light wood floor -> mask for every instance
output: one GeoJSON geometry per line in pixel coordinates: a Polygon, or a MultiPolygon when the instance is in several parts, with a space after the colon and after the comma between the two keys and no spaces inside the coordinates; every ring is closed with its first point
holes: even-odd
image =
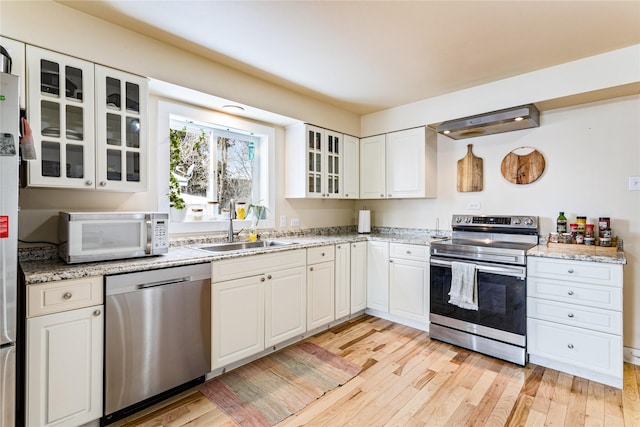
{"type": "MultiPolygon", "coordinates": [[[[640,366],[624,364],[624,391],[531,364],[524,368],[433,340],[424,332],[373,317],[363,316],[313,337],[309,340],[364,367],[361,373],[346,384],[333,390],[298,413],[280,423],[277,427],[302,426],[575,426],[640,426],[640,366]]],[[[188,391],[166,403],[149,409],[131,419],[113,423],[113,427],[132,426],[235,426],[233,422],[198,391],[188,391]]]]}

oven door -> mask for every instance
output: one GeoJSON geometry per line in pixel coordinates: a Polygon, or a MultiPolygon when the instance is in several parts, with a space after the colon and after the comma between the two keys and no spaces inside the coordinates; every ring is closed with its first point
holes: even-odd
{"type": "Polygon", "coordinates": [[[451,286],[451,260],[432,257],[430,263],[430,308],[431,322],[440,324],[480,335],[523,346],[525,342],[526,326],[526,268],[522,266],[495,264],[466,261],[476,265],[478,292],[478,310],[468,310],[449,303],[449,293],[451,286]]]}

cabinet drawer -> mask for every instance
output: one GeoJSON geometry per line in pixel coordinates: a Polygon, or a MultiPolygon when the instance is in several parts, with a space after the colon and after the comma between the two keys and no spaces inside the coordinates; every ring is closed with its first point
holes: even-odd
{"type": "Polygon", "coordinates": [[[416,245],[410,244],[406,244],[390,243],[390,258],[396,258],[409,260],[429,262],[429,246],[416,245]]]}
{"type": "Polygon", "coordinates": [[[621,311],[622,309],[622,288],[616,287],[587,284],[583,283],[533,277],[529,277],[527,283],[527,292],[528,296],[550,300],[575,304],[591,307],[621,311]]]}
{"type": "Polygon", "coordinates": [[[249,255],[225,260],[215,261],[212,262],[212,282],[215,283],[240,278],[253,276],[276,270],[305,266],[305,261],[306,253],[304,249],[296,249],[298,250],[285,251],[269,254],[249,255]]]}
{"type": "Polygon", "coordinates": [[[328,246],[315,247],[307,249],[307,264],[312,264],[334,260],[334,245],[326,245],[328,246]]]}
{"type": "Polygon", "coordinates": [[[528,257],[527,268],[529,276],[581,282],[604,285],[622,287],[623,280],[622,271],[622,265],[582,261],[572,261],[553,259],[534,257],[528,257]]]}
{"type": "Polygon", "coordinates": [[[544,320],[561,323],[567,325],[618,335],[622,335],[622,313],[619,311],[606,310],[563,303],[532,298],[527,298],[527,312],[529,317],[544,320]]]}
{"type": "Polygon", "coordinates": [[[103,280],[102,276],[84,278],[47,283],[40,285],[29,285],[27,288],[27,317],[33,317],[103,304],[103,280]]]}
{"type": "Polygon", "coordinates": [[[616,335],[602,333],[535,319],[529,319],[527,324],[528,330],[527,338],[528,352],[533,355],[549,358],[575,366],[616,376],[621,378],[623,369],[622,338],[616,335]]]}

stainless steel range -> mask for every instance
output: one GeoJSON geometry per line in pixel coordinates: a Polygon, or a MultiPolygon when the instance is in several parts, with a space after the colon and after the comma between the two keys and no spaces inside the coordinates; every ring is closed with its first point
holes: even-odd
{"type": "Polygon", "coordinates": [[[430,337],[522,365],[526,364],[526,251],[537,244],[538,218],[534,216],[494,216],[452,215],[452,239],[431,243],[430,278],[430,337]],[[460,283],[464,283],[474,300],[471,306],[457,304],[455,298],[460,291],[460,283]],[[475,278],[475,286],[469,282],[468,278],[475,278]],[[455,284],[452,292],[452,277],[455,284]],[[460,280],[465,277],[466,282],[460,280]]]}

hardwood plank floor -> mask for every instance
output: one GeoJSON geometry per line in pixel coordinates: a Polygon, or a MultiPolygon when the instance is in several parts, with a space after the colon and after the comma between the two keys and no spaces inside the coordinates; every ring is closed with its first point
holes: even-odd
{"type": "MultiPolygon", "coordinates": [[[[590,426],[613,426],[640,427],[640,366],[624,364],[624,391],[531,364],[522,367],[430,339],[427,333],[370,316],[361,317],[307,339],[318,345],[363,367],[363,371],[348,383],[331,391],[299,412],[280,423],[277,427],[312,426],[590,426]]],[[[112,427],[155,426],[175,427],[188,426],[235,426],[234,422],[197,390],[191,390],[124,420],[114,423],[112,427]]]]}

